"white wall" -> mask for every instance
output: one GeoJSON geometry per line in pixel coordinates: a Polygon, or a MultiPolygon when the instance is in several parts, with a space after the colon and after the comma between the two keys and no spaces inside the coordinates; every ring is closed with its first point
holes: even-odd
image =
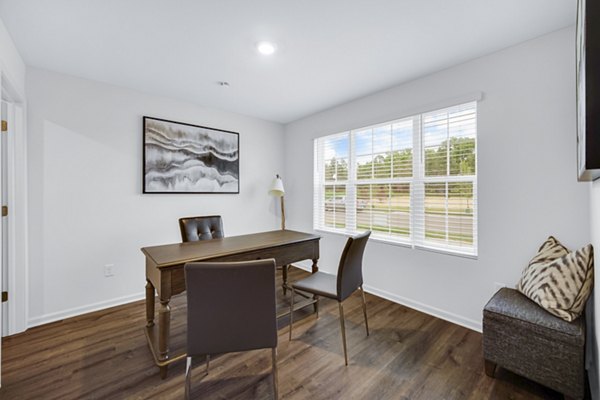
{"type": "MultiPolygon", "coordinates": [[[[514,287],[523,268],[549,234],[554,235],[570,248],[581,246],[590,241],[589,220],[589,186],[576,181],[574,29],[568,28],[542,37],[308,117],[287,125],[285,135],[287,216],[291,229],[312,230],[312,140],[316,137],[405,116],[419,109],[476,92],[483,92],[484,99],[478,105],[478,144],[479,256],[477,260],[390,245],[371,241],[367,247],[364,266],[365,286],[372,292],[478,330],[481,326],[482,308],[495,290],[495,281],[514,287]]],[[[345,240],[342,236],[323,233],[320,268],[334,273],[345,240]]]]}
{"type": "Polygon", "coordinates": [[[9,34],[2,20],[0,20],[0,67],[4,76],[8,81],[12,89],[21,97],[23,97],[25,93],[25,83],[26,67],[9,34]]]}
{"type": "Polygon", "coordinates": [[[108,306],[141,297],[145,285],[144,260],[140,247],[181,241],[177,219],[182,216],[218,214],[223,215],[225,232],[230,235],[277,229],[279,224],[275,202],[267,193],[273,177],[283,169],[283,129],[281,125],[231,113],[204,108],[192,104],[149,95],[105,84],[36,69],[27,69],[27,92],[29,104],[30,276],[29,286],[30,324],[34,325],[97,308],[108,306]],[[172,195],[142,194],[142,115],[185,122],[240,132],[240,194],[216,194],[172,195]],[[115,264],[115,277],[105,278],[103,272],[104,264],[115,264]]]}
{"type": "Polygon", "coordinates": [[[598,289],[600,284],[600,273],[598,273],[598,267],[600,263],[596,260],[600,260],[600,180],[596,180],[592,185],[590,193],[590,213],[591,235],[591,241],[593,245],[595,253],[595,268],[594,285],[596,289],[594,291],[593,315],[594,325],[593,324],[594,331],[592,337],[587,339],[592,342],[592,372],[595,373],[595,377],[590,377],[590,384],[593,395],[598,395],[600,379],[600,370],[598,367],[598,362],[600,359],[600,350],[598,340],[600,329],[600,289],[598,289]]]}

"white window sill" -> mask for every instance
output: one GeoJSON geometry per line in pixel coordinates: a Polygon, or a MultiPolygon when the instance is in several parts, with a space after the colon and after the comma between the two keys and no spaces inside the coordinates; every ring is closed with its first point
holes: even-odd
{"type": "MultiPolygon", "coordinates": [[[[372,236],[368,239],[372,241],[395,246],[411,249],[427,251],[436,253],[465,258],[472,259],[478,259],[478,255],[476,254],[467,253],[453,250],[443,249],[421,245],[413,245],[409,243],[404,242],[393,241],[388,239],[377,237],[372,236]]],[[[331,230],[319,228],[320,229],[314,229],[314,231],[322,233],[330,234],[347,237],[351,236],[353,234],[337,230],[331,230]]]]}
{"type": "Polygon", "coordinates": [[[422,250],[437,253],[454,256],[471,259],[477,260],[479,255],[457,251],[432,247],[421,245],[415,245],[414,248],[418,250],[422,250]]]}

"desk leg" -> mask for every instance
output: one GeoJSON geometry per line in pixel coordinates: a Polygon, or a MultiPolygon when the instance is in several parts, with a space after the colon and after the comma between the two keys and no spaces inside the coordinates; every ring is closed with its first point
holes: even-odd
{"type": "MultiPolygon", "coordinates": [[[[168,354],[169,350],[168,346],[169,342],[170,324],[170,308],[169,304],[170,298],[168,299],[161,299],[159,309],[159,320],[158,339],[159,361],[166,361],[168,358],[168,354]]],[[[162,379],[166,379],[168,370],[168,365],[160,366],[160,374],[162,379]]]]}
{"type": "Polygon", "coordinates": [[[283,265],[282,268],[282,278],[283,282],[282,283],[283,294],[285,297],[287,290],[288,272],[289,266],[290,265],[283,265]]]}
{"type": "Polygon", "coordinates": [[[147,325],[145,326],[150,327],[154,326],[155,304],[155,289],[152,283],[148,279],[146,286],[146,313],[147,325]]]}
{"type": "MultiPolygon", "coordinates": [[[[317,263],[318,259],[312,259],[313,264],[312,265],[312,272],[313,274],[317,272],[318,272],[318,267],[317,263]]],[[[317,315],[317,319],[318,317],[318,312],[319,314],[318,305],[318,300],[316,295],[313,295],[313,300],[315,300],[314,306],[314,310],[317,315]]]]}

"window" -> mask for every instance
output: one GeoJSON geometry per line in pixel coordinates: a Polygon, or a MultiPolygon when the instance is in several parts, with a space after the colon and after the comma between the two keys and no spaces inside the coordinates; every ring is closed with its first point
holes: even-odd
{"type": "Polygon", "coordinates": [[[352,234],[369,229],[373,232],[372,237],[387,241],[469,255],[477,255],[476,103],[472,102],[402,119],[315,139],[314,146],[314,229],[352,234]]]}

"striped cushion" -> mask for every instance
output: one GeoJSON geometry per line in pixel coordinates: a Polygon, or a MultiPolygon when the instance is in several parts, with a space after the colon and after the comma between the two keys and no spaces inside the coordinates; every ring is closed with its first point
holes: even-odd
{"type": "Polygon", "coordinates": [[[593,283],[593,249],[590,244],[575,251],[571,252],[552,236],[540,247],[536,255],[525,269],[516,289],[554,315],[568,321],[573,321],[582,313],[586,301],[590,294],[593,283]]]}

